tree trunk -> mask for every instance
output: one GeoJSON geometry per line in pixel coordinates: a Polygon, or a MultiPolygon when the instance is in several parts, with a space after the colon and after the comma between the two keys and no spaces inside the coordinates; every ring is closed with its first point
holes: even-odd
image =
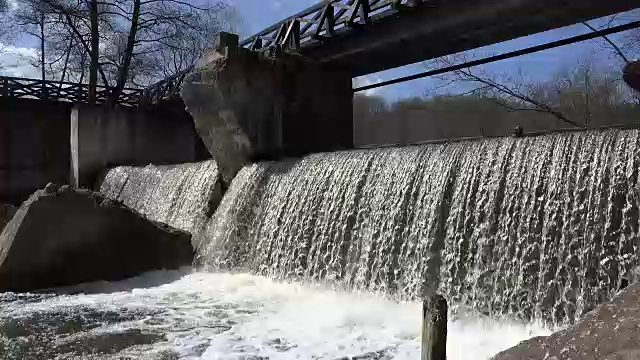
{"type": "Polygon", "coordinates": [[[97,86],[99,62],[99,41],[100,43],[98,24],[98,5],[97,0],[90,0],[90,17],[91,35],[90,60],[89,83],[89,104],[95,104],[97,99],[97,86]]]}
{"type": "Polygon", "coordinates": [[[71,52],[73,48],[73,37],[70,37],[70,40],[69,45],[66,52],[64,66],[63,64],[63,68],[60,79],[60,83],[64,82],[66,75],[69,63],[71,52]]]}
{"type": "Polygon", "coordinates": [[[141,0],[134,0],[133,10],[131,20],[131,25],[125,50],[122,63],[119,70],[117,85],[115,90],[112,95],[111,100],[112,104],[116,104],[120,96],[124,89],[128,79],[131,62],[135,45],[136,37],[139,25],[140,10],[141,4],[141,0]]]}
{"type": "Polygon", "coordinates": [[[47,88],[45,83],[46,79],[45,56],[45,36],[44,31],[45,23],[44,25],[45,19],[45,15],[43,11],[40,15],[39,23],[40,31],[40,52],[41,52],[40,56],[41,78],[42,82],[41,86],[41,90],[43,99],[48,99],[47,88]]]}
{"type": "Polygon", "coordinates": [[[46,80],[45,57],[45,22],[45,16],[44,11],[41,15],[40,20],[40,45],[41,57],[40,61],[41,71],[41,78],[44,82],[46,80]]]}

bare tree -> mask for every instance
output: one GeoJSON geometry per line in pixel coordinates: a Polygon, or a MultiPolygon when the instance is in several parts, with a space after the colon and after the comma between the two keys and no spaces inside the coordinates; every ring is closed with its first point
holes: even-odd
{"type": "MultiPolygon", "coordinates": [[[[432,95],[428,97],[404,99],[387,105],[378,98],[359,95],[354,100],[354,123],[356,144],[403,144],[434,140],[481,136],[500,136],[510,134],[518,124],[528,131],[555,130],[567,127],[567,123],[546,111],[540,110],[528,110],[535,106],[524,104],[518,97],[509,97],[497,92],[488,96],[483,88],[485,84],[468,78],[460,94],[432,95]]],[[[491,84],[496,83],[518,93],[524,93],[533,101],[553,109],[581,127],[596,128],[613,125],[635,126],[640,115],[640,108],[629,101],[625,94],[626,90],[617,79],[618,73],[582,60],[577,66],[560,69],[550,80],[526,82],[526,77],[514,76],[491,79],[491,84]]],[[[487,82],[477,69],[472,74],[487,82]]]]}
{"type": "MultiPolygon", "coordinates": [[[[639,29],[635,29],[626,33],[622,40],[621,45],[612,40],[609,36],[603,35],[602,38],[607,46],[617,57],[623,64],[623,71],[630,68],[632,61],[628,54],[632,54],[637,55],[640,50],[640,33],[639,29]]],[[[640,15],[639,11],[632,11],[625,14],[628,20],[637,19],[640,15]]],[[[629,94],[636,104],[640,104],[640,94],[636,91],[631,91],[629,94]]],[[[604,27],[610,27],[620,17],[622,17],[621,14],[616,14],[604,27]]],[[[596,31],[598,30],[587,22],[583,22],[584,25],[592,31],[596,31]]],[[[622,77],[624,80],[624,73],[622,77]]]]}
{"type": "Polygon", "coordinates": [[[97,98],[97,86],[101,84],[108,88],[109,103],[116,103],[127,86],[144,86],[191,67],[206,48],[211,47],[216,34],[231,27],[230,12],[224,0],[205,0],[196,6],[189,1],[175,0],[18,0],[20,11],[14,15],[14,22],[22,32],[40,40],[40,63],[43,79],[46,75],[45,70],[71,80],[87,82],[89,86],[89,102],[95,102],[97,98]]]}
{"type": "MultiPolygon", "coordinates": [[[[454,71],[439,77],[446,86],[458,86],[467,89],[463,95],[477,95],[491,100],[496,104],[510,111],[516,111],[539,112],[549,114],[567,125],[579,127],[583,125],[571,119],[556,106],[548,103],[536,96],[540,89],[538,84],[527,83],[522,80],[523,74],[519,73],[519,79],[513,75],[505,74],[498,76],[476,69],[469,68],[454,71]]],[[[465,55],[455,55],[439,58],[434,61],[437,67],[446,67],[461,62],[467,62],[465,55]]]]}
{"type": "Polygon", "coordinates": [[[13,14],[14,24],[18,26],[23,33],[29,35],[37,40],[39,45],[38,50],[38,61],[31,61],[34,67],[40,68],[41,72],[41,79],[46,81],[46,42],[45,33],[48,27],[49,15],[47,12],[49,8],[43,4],[38,2],[30,2],[18,7],[16,11],[13,14]]]}
{"type": "MultiPolygon", "coordinates": [[[[9,7],[7,0],[0,0],[0,55],[4,54],[6,44],[8,40],[8,35],[10,34],[10,30],[7,12],[9,7]]],[[[0,69],[2,69],[3,65],[0,59],[0,69]]]]}
{"type": "Polygon", "coordinates": [[[212,46],[217,33],[228,26],[226,4],[221,1],[209,1],[197,6],[177,0],[136,0],[130,1],[116,0],[112,11],[114,15],[111,28],[111,40],[104,53],[106,67],[115,83],[114,95],[116,98],[126,85],[143,85],[177,73],[192,66],[205,49],[212,46]]]}

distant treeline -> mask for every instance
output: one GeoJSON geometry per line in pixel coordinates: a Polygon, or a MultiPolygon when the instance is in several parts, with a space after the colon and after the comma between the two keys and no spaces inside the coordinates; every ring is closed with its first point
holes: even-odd
{"type": "Polygon", "coordinates": [[[478,86],[462,95],[439,95],[406,99],[389,104],[382,97],[357,95],[354,100],[354,121],[356,145],[408,144],[434,140],[484,136],[498,136],[512,133],[518,125],[526,132],[574,128],[598,128],[611,125],[635,126],[640,124],[640,109],[639,94],[632,93],[619,79],[621,74],[599,71],[589,66],[579,66],[574,70],[561,72],[551,80],[535,83],[502,82],[490,77],[482,77],[469,73],[459,73],[454,75],[469,82],[474,82],[478,86]]]}

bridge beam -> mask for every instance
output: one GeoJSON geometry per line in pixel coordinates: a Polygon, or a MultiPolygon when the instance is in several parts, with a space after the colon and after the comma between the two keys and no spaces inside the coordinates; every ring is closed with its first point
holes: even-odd
{"type": "Polygon", "coordinates": [[[228,184],[242,167],[250,162],[300,156],[312,152],[331,151],[353,147],[352,98],[351,73],[323,66],[292,55],[283,55],[275,59],[263,53],[236,47],[209,51],[199,62],[193,72],[185,78],[181,96],[193,118],[205,145],[216,160],[223,179],[228,184]]]}
{"type": "Polygon", "coordinates": [[[392,9],[373,15],[367,26],[355,31],[347,27],[337,30],[331,39],[308,42],[302,46],[301,53],[305,56],[328,65],[352,69],[352,76],[359,76],[481,47],[617,13],[631,10],[638,7],[638,0],[615,0],[611,1],[591,0],[459,0],[450,1],[425,0],[422,5],[404,9],[392,9]]]}

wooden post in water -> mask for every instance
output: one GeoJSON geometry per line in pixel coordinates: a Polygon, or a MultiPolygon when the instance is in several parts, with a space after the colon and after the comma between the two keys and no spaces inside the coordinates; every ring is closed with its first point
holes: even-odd
{"type": "Polygon", "coordinates": [[[435,294],[427,297],[423,300],[422,318],[423,316],[422,331],[421,360],[446,360],[447,328],[447,318],[448,308],[446,300],[440,295],[435,294]]]}

